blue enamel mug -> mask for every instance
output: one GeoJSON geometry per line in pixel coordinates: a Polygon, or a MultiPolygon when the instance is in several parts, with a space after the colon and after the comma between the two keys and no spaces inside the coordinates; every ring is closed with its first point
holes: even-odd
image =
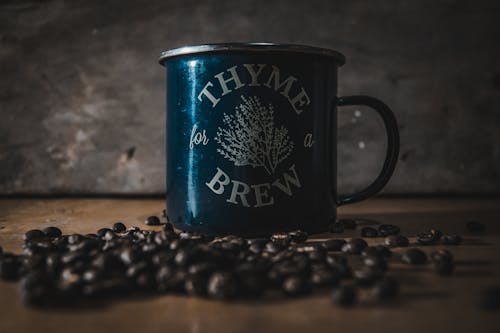
{"type": "Polygon", "coordinates": [[[330,223],[336,219],[336,208],[340,205],[356,202],[372,196],[383,188],[394,171],[399,151],[399,137],[397,123],[391,110],[380,100],[362,95],[337,97],[337,70],[346,60],[340,52],[311,46],[263,43],[230,43],[190,46],[164,51],[158,61],[166,67],[166,203],[168,219],[178,229],[211,234],[237,234],[247,236],[264,235],[272,232],[299,229],[312,233],[325,231],[330,223]],[[383,119],[387,136],[387,153],[380,175],[367,187],[358,193],[337,197],[336,185],[337,107],[346,105],[365,105],[377,112],[383,119]]]}

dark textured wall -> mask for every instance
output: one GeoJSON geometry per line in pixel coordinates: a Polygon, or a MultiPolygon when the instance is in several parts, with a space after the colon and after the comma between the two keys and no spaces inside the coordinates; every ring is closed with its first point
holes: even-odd
{"type": "MultiPolygon", "coordinates": [[[[400,124],[401,136],[401,156],[395,175],[384,193],[473,192],[498,192],[500,187],[500,44],[500,1],[407,0],[367,1],[233,1],[130,1],[70,1],[54,0],[50,1],[0,1],[0,193],[159,193],[164,191],[164,71],[156,62],[160,51],[186,44],[233,41],[266,41],[309,44],[337,49],[346,55],[347,63],[340,71],[339,94],[369,94],[381,98],[394,109],[400,124]]],[[[366,109],[345,109],[339,115],[339,192],[348,192],[358,188],[375,176],[382,160],[384,140],[380,121],[366,109]]]]}

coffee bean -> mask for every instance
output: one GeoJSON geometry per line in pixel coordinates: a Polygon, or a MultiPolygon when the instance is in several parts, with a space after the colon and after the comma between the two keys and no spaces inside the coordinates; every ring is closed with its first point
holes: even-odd
{"type": "Polygon", "coordinates": [[[275,233],[270,237],[271,241],[281,247],[285,247],[289,245],[291,241],[291,238],[288,233],[275,233]]]}
{"type": "Polygon", "coordinates": [[[108,228],[102,228],[98,230],[97,230],[96,234],[100,237],[104,237],[107,232],[110,231],[112,232],[112,229],[108,228]]]}
{"type": "Polygon", "coordinates": [[[347,279],[352,277],[352,272],[351,268],[348,264],[348,262],[346,258],[341,256],[335,255],[328,255],[325,259],[325,261],[329,267],[339,274],[341,279],[347,279]]]}
{"type": "Polygon", "coordinates": [[[334,304],[341,306],[350,306],[354,304],[357,300],[357,292],[355,288],[351,286],[345,285],[334,288],[331,295],[331,299],[334,304]]]}
{"type": "Polygon", "coordinates": [[[285,279],[282,285],[282,289],[285,295],[292,297],[293,297],[306,294],[310,292],[310,287],[305,278],[301,277],[303,276],[295,275],[297,276],[291,276],[285,279]]]}
{"type": "Polygon", "coordinates": [[[426,263],[427,261],[427,255],[422,251],[416,248],[411,248],[407,250],[402,254],[401,261],[404,263],[414,265],[421,265],[426,263]]]}
{"type": "Polygon", "coordinates": [[[440,230],[433,228],[425,232],[417,234],[417,242],[421,244],[422,245],[431,245],[435,243],[441,238],[442,234],[440,230]]]}
{"type": "Polygon", "coordinates": [[[114,223],[112,228],[115,233],[122,233],[126,231],[126,225],[121,222],[118,222],[114,223]]]}
{"type": "Polygon", "coordinates": [[[61,236],[62,235],[62,231],[59,228],[50,226],[50,227],[45,228],[42,230],[45,236],[51,238],[56,238],[61,236]]]}
{"type": "Polygon", "coordinates": [[[344,239],[328,239],[330,240],[323,241],[320,245],[328,251],[341,251],[343,246],[347,243],[344,239]]]}
{"type": "Polygon", "coordinates": [[[378,232],[375,228],[369,227],[363,227],[361,230],[361,235],[362,237],[373,238],[378,236],[378,232]]]}
{"type": "Polygon", "coordinates": [[[145,221],[145,223],[146,225],[155,226],[161,225],[161,223],[160,219],[156,216],[149,216],[145,221]]]}
{"type": "Polygon", "coordinates": [[[177,269],[171,265],[163,265],[159,267],[159,268],[156,274],[156,280],[158,291],[163,292],[176,292],[184,290],[186,277],[186,272],[177,269]]]}
{"type": "Polygon", "coordinates": [[[445,260],[441,260],[439,261],[433,261],[432,266],[435,272],[439,275],[450,275],[452,274],[454,269],[454,265],[453,261],[445,260]]]}
{"type": "Polygon", "coordinates": [[[462,238],[460,235],[454,234],[446,234],[442,236],[442,243],[446,245],[460,245],[462,242],[462,238]]]}
{"type": "Polygon", "coordinates": [[[337,221],[331,222],[328,228],[329,232],[334,233],[343,233],[345,228],[344,225],[344,223],[341,220],[337,221]]]}
{"type": "Polygon", "coordinates": [[[5,252],[0,258],[0,279],[14,281],[18,279],[20,275],[21,269],[21,263],[17,256],[12,255],[5,252]]]}
{"type": "Polygon", "coordinates": [[[347,243],[342,246],[342,252],[350,254],[354,254],[356,255],[361,253],[368,245],[363,239],[358,238],[354,238],[347,241],[347,243]]]}
{"type": "Polygon", "coordinates": [[[387,262],[383,257],[379,256],[365,256],[363,259],[363,264],[367,267],[377,270],[381,271],[385,271],[387,268],[387,262]]]}
{"type": "Polygon", "coordinates": [[[368,267],[364,267],[354,271],[353,274],[355,284],[362,287],[367,287],[371,286],[383,276],[383,272],[374,268],[368,267]]]}
{"type": "Polygon", "coordinates": [[[481,290],[479,300],[479,306],[484,310],[496,310],[500,309],[500,287],[498,286],[491,286],[481,290]]]}
{"type": "Polygon", "coordinates": [[[21,293],[21,298],[24,304],[31,306],[41,306],[47,304],[52,295],[51,294],[51,287],[44,277],[44,276],[39,273],[35,272],[31,272],[21,278],[19,286],[21,293]]]}
{"type": "Polygon", "coordinates": [[[466,223],[466,227],[469,232],[484,232],[486,228],[486,227],[484,224],[477,221],[470,221],[466,223]]]}
{"type": "Polygon", "coordinates": [[[327,254],[327,252],[324,248],[320,247],[315,247],[317,248],[313,251],[307,252],[307,254],[308,258],[312,261],[324,261],[327,254]]]}
{"type": "Polygon", "coordinates": [[[338,222],[342,223],[344,227],[344,229],[349,230],[351,230],[356,229],[357,225],[357,224],[356,220],[352,219],[347,219],[348,218],[344,219],[339,219],[338,222]]]}
{"type": "Polygon", "coordinates": [[[376,245],[374,246],[370,246],[365,248],[361,253],[362,256],[375,256],[383,258],[389,258],[393,255],[392,254],[391,250],[385,246],[381,245],[376,245]]]}
{"type": "Polygon", "coordinates": [[[436,262],[439,261],[453,261],[453,255],[447,250],[439,250],[431,253],[430,256],[431,260],[436,262]]]}
{"type": "Polygon", "coordinates": [[[409,245],[409,241],[407,237],[400,235],[389,235],[391,236],[387,236],[384,241],[385,243],[385,245],[392,247],[406,247],[409,245]]]}
{"type": "Polygon", "coordinates": [[[373,296],[380,301],[384,301],[388,300],[393,299],[398,296],[400,290],[399,283],[393,278],[389,277],[385,277],[375,283],[371,291],[373,296]]]}
{"type": "Polygon", "coordinates": [[[313,285],[318,286],[332,286],[338,283],[342,276],[340,272],[334,269],[328,268],[328,266],[323,268],[315,269],[311,272],[310,280],[313,285]]]}
{"type": "Polygon", "coordinates": [[[400,228],[397,226],[389,224],[383,224],[378,227],[378,232],[380,236],[384,237],[392,235],[398,235],[400,232],[400,228]]]}
{"type": "Polygon", "coordinates": [[[69,245],[74,244],[75,244],[83,240],[85,238],[82,235],[78,234],[71,234],[73,235],[69,235],[67,239],[69,245]]]}
{"type": "Polygon", "coordinates": [[[226,272],[214,272],[210,277],[208,281],[207,290],[208,295],[213,298],[218,299],[229,299],[233,298],[237,296],[238,289],[237,282],[235,277],[232,273],[226,272]]]}
{"type": "Polygon", "coordinates": [[[288,233],[289,239],[293,242],[298,243],[302,243],[306,241],[308,237],[308,235],[306,232],[299,230],[295,230],[297,231],[292,231],[288,233]]]}
{"type": "Polygon", "coordinates": [[[202,275],[191,275],[186,278],[184,288],[187,294],[193,296],[202,296],[206,295],[207,291],[207,277],[206,277],[202,275]]]}
{"type": "Polygon", "coordinates": [[[46,236],[45,235],[43,231],[36,229],[32,229],[34,230],[29,230],[29,231],[25,233],[24,238],[25,242],[27,242],[41,239],[46,236]]]}

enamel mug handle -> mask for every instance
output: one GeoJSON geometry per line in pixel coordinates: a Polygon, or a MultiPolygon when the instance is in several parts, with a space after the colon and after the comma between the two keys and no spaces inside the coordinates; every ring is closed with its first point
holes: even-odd
{"type": "Polygon", "coordinates": [[[377,112],[382,118],[384,123],[387,136],[387,148],[385,160],[381,172],[373,182],[364,189],[351,195],[341,196],[336,199],[337,206],[361,201],[370,197],[377,193],[386,185],[393,173],[398,159],[399,151],[399,134],[397,122],[393,113],[388,106],[381,101],[372,97],[361,95],[354,95],[356,96],[337,97],[337,105],[342,106],[361,105],[368,106],[377,112]]]}

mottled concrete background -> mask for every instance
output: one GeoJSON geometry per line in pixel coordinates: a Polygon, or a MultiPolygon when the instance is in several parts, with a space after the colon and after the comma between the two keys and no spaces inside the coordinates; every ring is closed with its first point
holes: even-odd
{"type": "MultiPolygon", "coordinates": [[[[340,71],[340,94],[368,94],[381,98],[394,109],[400,123],[402,151],[397,171],[384,193],[476,192],[500,192],[500,1],[411,0],[361,1],[240,1],[230,0],[208,1],[97,1],[2,1],[0,5],[0,193],[133,193],[150,194],[164,192],[164,71],[156,62],[160,51],[186,44],[232,41],[265,41],[309,44],[337,49],[347,55],[347,63],[340,71]]],[[[345,109],[339,116],[339,192],[348,192],[359,188],[373,178],[380,168],[384,147],[381,121],[365,109],[345,109]]]]}

